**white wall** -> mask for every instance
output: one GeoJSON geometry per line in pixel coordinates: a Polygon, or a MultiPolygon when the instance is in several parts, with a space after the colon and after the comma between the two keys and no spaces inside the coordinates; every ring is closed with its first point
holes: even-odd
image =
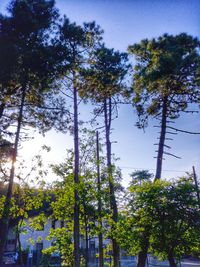
{"type": "MultiPolygon", "coordinates": [[[[48,219],[44,226],[44,230],[41,231],[37,231],[30,227],[29,224],[30,223],[29,220],[25,220],[26,226],[22,228],[24,229],[22,230],[26,230],[26,234],[22,233],[20,235],[21,245],[24,250],[26,249],[35,250],[36,250],[36,243],[43,243],[43,249],[50,247],[53,240],[46,240],[47,236],[48,237],[50,230],[52,226],[52,219],[48,219]],[[32,244],[31,239],[34,243],[34,245],[32,244]]],[[[95,249],[97,249],[99,245],[98,238],[96,237],[91,239],[89,239],[95,242],[95,249]]],[[[57,228],[61,227],[61,221],[56,221],[55,224],[55,228],[57,228]]],[[[80,242],[80,246],[83,248],[85,248],[85,240],[81,239],[80,242]]],[[[108,245],[110,241],[111,240],[105,239],[104,240],[104,245],[108,245]]],[[[90,246],[90,241],[89,244],[90,246]]]]}

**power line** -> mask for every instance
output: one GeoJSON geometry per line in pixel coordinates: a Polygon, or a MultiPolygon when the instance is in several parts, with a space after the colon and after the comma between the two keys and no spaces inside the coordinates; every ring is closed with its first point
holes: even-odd
{"type": "MultiPolygon", "coordinates": [[[[125,169],[136,170],[145,170],[152,171],[156,171],[156,169],[154,168],[139,167],[138,169],[138,167],[124,166],[120,166],[116,165],[121,169],[125,169]]],[[[185,173],[189,171],[187,170],[176,170],[164,169],[161,171],[166,172],[176,172],[185,173]]],[[[46,160],[48,161],[44,161],[49,164],[53,163],[57,164],[61,163],[59,162],[60,161],[56,162],[52,160],[46,160]]]]}
{"type": "MultiPolygon", "coordinates": [[[[126,166],[119,166],[119,168],[124,169],[128,169],[141,170],[145,170],[154,171],[157,169],[150,169],[143,167],[145,168],[141,168],[126,166]]],[[[170,172],[184,172],[184,173],[189,171],[187,170],[188,171],[184,170],[163,170],[161,171],[170,172]]]]}

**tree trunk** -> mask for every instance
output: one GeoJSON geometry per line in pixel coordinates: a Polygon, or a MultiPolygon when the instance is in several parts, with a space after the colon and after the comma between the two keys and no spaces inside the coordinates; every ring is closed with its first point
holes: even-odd
{"type": "Polygon", "coordinates": [[[88,231],[88,227],[86,223],[85,230],[85,239],[86,243],[85,258],[85,267],[87,267],[89,263],[89,244],[88,231]]]}
{"type": "Polygon", "coordinates": [[[165,141],[166,133],[167,115],[167,97],[165,97],[163,101],[162,116],[161,125],[161,129],[159,141],[158,150],[157,158],[156,171],[155,180],[159,179],[161,178],[162,166],[164,150],[165,141]]]}
{"type": "Polygon", "coordinates": [[[85,259],[85,267],[88,267],[89,261],[89,245],[88,230],[88,226],[87,217],[88,216],[84,215],[85,225],[85,236],[86,244],[85,259]]]}
{"type": "Polygon", "coordinates": [[[140,251],[138,255],[138,260],[137,267],[145,267],[147,256],[147,252],[145,251],[140,251]]]}
{"type": "Polygon", "coordinates": [[[17,233],[18,247],[19,256],[18,254],[19,259],[19,262],[20,266],[23,266],[23,263],[22,250],[20,237],[20,233],[17,229],[17,233]]]}
{"type": "Polygon", "coordinates": [[[141,246],[141,250],[138,255],[138,260],[137,267],[145,267],[146,262],[147,258],[148,251],[149,245],[149,230],[146,229],[143,234],[143,241],[141,246]]]}
{"type": "MultiPolygon", "coordinates": [[[[18,249],[19,255],[18,254],[19,259],[18,257],[19,265],[22,266],[23,266],[23,263],[22,250],[20,236],[20,234],[21,228],[24,220],[25,212],[20,220],[20,223],[18,223],[16,231],[17,238],[17,242],[15,243],[18,243],[18,249]]],[[[17,247],[17,245],[15,249],[16,251],[17,247]]]]}
{"type": "Polygon", "coordinates": [[[5,103],[2,103],[0,106],[0,119],[3,115],[4,110],[5,106],[5,103]]]}
{"type": "Polygon", "coordinates": [[[99,243],[99,267],[104,267],[104,263],[103,246],[103,235],[101,231],[102,231],[102,209],[101,192],[101,187],[100,170],[100,165],[99,148],[99,139],[98,130],[96,133],[97,155],[97,177],[98,195],[98,212],[99,220],[98,220],[100,231],[98,235],[99,243]]]}
{"type": "Polygon", "coordinates": [[[173,255],[173,251],[171,249],[168,253],[168,259],[170,266],[171,267],[177,267],[177,265],[174,259],[173,255]]]}
{"type": "Polygon", "coordinates": [[[77,91],[75,87],[74,88],[74,183],[75,187],[74,192],[74,202],[75,200],[74,207],[74,267],[80,267],[80,231],[79,212],[79,195],[78,191],[79,181],[79,142],[78,123],[78,110],[77,95],[77,91]]]}
{"type": "Polygon", "coordinates": [[[195,185],[197,196],[197,198],[199,206],[200,206],[200,200],[199,187],[196,173],[195,168],[196,167],[192,166],[193,172],[193,177],[195,185]]]}
{"type": "Polygon", "coordinates": [[[15,172],[15,164],[17,156],[18,147],[20,136],[20,132],[22,123],[23,115],[23,111],[26,93],[26,86],[25,84],[22,88],[22,94],[21,101],[18,118],[17,125],[17,129],[15,138],[14,147],[12,154],[11,167],[7,192],[6,198],[3,211],[2,217],[0,220],[0,266],[2,266],[3,257],[4,249],[7,238],[9,227],[9,215],[11,203],[12,192],[14,180],[15,172]]]}
{"type": "MultiPolygon", "coordinates": [[[[108,104],[106,99],[104,102],[104,115],[105,123],[106,141],[107,161],[108,177],[109,185],[110,201],[110,205],[112,214],[112,218],[115,223],[118,221],[118,212],[114,188],[114,182],[112,172],[111,152],[111,148],[110,133],[112,117],[112,107],[111,98],[108,98],[108,104]]],[[[113,263],[115,267],[119,267],[120,265],[120,251],[119,246],[115,238],[113,236],[112,240],[113,254],[113,263]]]]}

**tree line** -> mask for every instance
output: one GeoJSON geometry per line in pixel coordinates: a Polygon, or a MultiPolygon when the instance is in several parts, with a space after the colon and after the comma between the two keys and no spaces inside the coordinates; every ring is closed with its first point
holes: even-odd
{"type": "MultiPolygon", "coordinates": [[[[120,175],[119,170],[115,169],[111,143],[112,123],[116,116],[117,107],[123,102],[131,103],[137,112],[138,116],[137,127],[142,128],[147,126],[149,116],[158,119],[160,133],[157,154],[157,163],[154,181],[146,187],[165,186],[159,181],[162,175],[162,163],[164,154],[177,156],[165,150],[171,148],[165,142],[172,139],[167,136],[178,132],[197,134],[186,129],[178,129],[169,125],[184,112],[193,112],[190,108],[198,105],[200,100],[199,85],[200,64],[199,49],[200,43],[198,39],[185,33],[174,36],[166,34],[158,38],[146,39],[137,44],[128,46],[128,53],[123,53],[106,47],[103,41],[103,30],[94,21],[80,25],[72,22],[65,16],[61,18],[53,0],[19,1],[12,0],[8,7],[8,15],[1,14],[0,19],[0,85],[1,89],[0,104],[0,121],[1,171],[2,181],[7,184],[7,190],[3,197],[0,222],[0,266],[2,263],[3,253],[7,237],[12,207],[14,180],[16,176],[15,164],[19,147],[24,141],[32,137],[24,129],[37,128],[42,134],[54,128],[64,133],[69,131],[73,135],[74,141],[74,149],[69,153],[70,157],[62,166],[54,166],[55,172],[63,177],[63,183],[54,186],[60,188],[56,193],[56,201],[52,203],[53,215],[55,211],[56,216],[61,218],[65,207],[67,216],[64,220],[71,218],[66,237],[60,231],[61,243],[73,240],[73,248],[70,253],[72,261],[67,265],[80,267],[80,235],[82,231],[84,220],[86,240],[91,222],[97,220],[99,227],[99,239],[102,244],[103,226],[103,216],[107,214],[110,227],[109,236],[112,242],[113,266],[120,267],[120,237],[115,233],[122,216],[117,205],[117,197],[120,186],[118,179],[120,175]],[[86,156],[86,145],[84,140],[88,134],[83,128],[79,116],[79,107],[81,100],[85,103],[92,103],[94,107],[92,123],[101,121],[104,131],[105,157],[102,161],[97,151],[99,146],[95,138],[90,136],[90,148],[93,152],[86,156]],[[94,211],[94,220],[86,213],[92,211],[93,203],[99,208],[94,211]],[[11,166],[9,170],[5,169],[5,162],[11,158],[11,166]],[[130,64],[128,56],[134,56],[137,64],[130,64]],[[128,75],[132,75],[131,87],[127,83],[128,75]],[[95,181],[91,182],[96,177],[95,181]]],[[[144,266],[148,252],[151,248],[152,228],[150,224],[143,224],[143,230],[139,234],[142,241],[138,255],[138,266],[144,266]]],[[[104,266],[103,259],[103,246],[101,246],[100,267],[104,266]]],[[[142,185],[134,193],[145,190],[142,185]]],[[[172,254],[173,259],[173,250],[166,254],[172,254]]],[[[139,212],[139,208],[131,214],[139,212]]],[[[71,258],[66,256],[65,260],[71,258]]]]}

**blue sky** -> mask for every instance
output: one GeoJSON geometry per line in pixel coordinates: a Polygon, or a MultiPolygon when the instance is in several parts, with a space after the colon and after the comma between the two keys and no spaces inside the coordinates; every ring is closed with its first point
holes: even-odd
{"type": "MultiPolygon", "coordinates": [[[[165,33],[174,34],[185,32],[194,36],[200,36],[200,0],[96,0],[57,0],[56,4],[62,14],[66,14],[70,19],[78,24],[94,20],[104,29],[104,40],[107,46],[126,52],[127,46],[139,41],[144,38],[148,38],[157,37],[165,33]]],[[[156,156],[154,143],[157,143],[158,129],[154,127],[155,123],[151,120],[150,125],[146,130],[145,133],[135,127],[137,116],[131,107],[123,106],[119,108],[119,118],[114,121],[112,139],[118,143],[113,144],[113,151],[120,159],[118,164],[122,169],[125,185],[129,182],[128,174],[137,169],[148,169],[155,174],[155,169],[156,161],[154,157],[156,156]]],[[[190,171],[195,165],[200,176],[200,136],[195,136],[183,134],[178,134],[170,144],[172,147],[172,152],[181,157],[181,161],[167,156],[163,164],[163,177],[170,177],[181,176],[186,171],[190,171]]],[[[30,141],[26,143],[20,153],[25,154],[27,159],[37,152],[41,144],[52,145],[52,153],[46,158],[47,162],[58,162],[63,160],[65,156],[65,150],[72,145],[72,139],[69,135],[63,136],[52,131],[44,137],[36,135],[35,141],[30,141]]],[[[200,123],[199,114],[185,115],[177,120],[177,127],[183,129],[200,131],[200,123]]],[[[0,0],[0,10],[2,13],[8,1],[4,0],[0,0]]],[[[82,118],[85,113],[82,112],[82,118]]]]}
{"type": "Polygon", "coordinates": [[[194,35],[200,35],[200,0],[122,0],[94,0],[96,1],[88,0],[57,0],[57,5],[62,12],[69,16],[70,19],[79,23],[94,20],[105,30],[104,40],[109,47],[113,47],[120,50],[126,50],[128,45],[139,41],[143,38],[150,38],[158,36],[166,32],[173,34],[176,34],[184,31],[194,35]]]}

